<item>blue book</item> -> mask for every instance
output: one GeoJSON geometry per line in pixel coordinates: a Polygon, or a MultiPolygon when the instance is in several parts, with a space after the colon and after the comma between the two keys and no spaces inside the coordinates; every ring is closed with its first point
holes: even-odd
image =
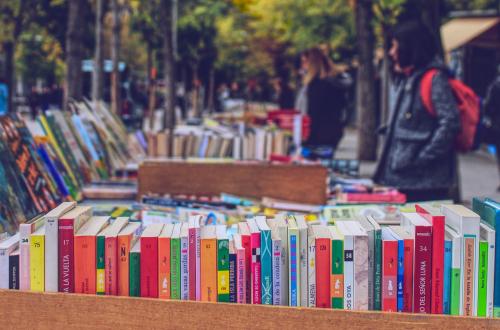
{"type": "Polygon", "coordinates": [[[40,145],[37,150],[39,154],[41,159],[44,163],[49,171],[55,182],[59,192],[64,199],[69,196],[69,191],[61,175],[45,149],[44,145],[40,145]]]}
{"type": "Polygon", "coordinates": [[[261,234],[261,284],[262,304],[267,305],[273,305],[272,276],[272,246],[271,231],[266,221],[266,217],[262,216],[256,217],[256,222],[261,234]]]}
{"type": "Polygon", "coordinates": [[[444,251],[444,259],[443,282],[443,314],[450,314],[451,290],[451,277],[452,255],[452,240],[445,240],[444,251]]]}
{"type": "Polygon", "coordinates": [[[237,301],[237,291],[236,280],[237,282],[236,275],[236,269],[237,265],[236,264],[237,260],[236,255],[234,248],[230,242],[229,253],[229,302],[232,303],[236,303],[237,301]]]}
{"type": "Polygon", "coordinates": [[[394,239],[398,240],[398,261],[397,266],[398,264],[397,275],[397,311],[402,313],[404,304],[403,303],[403,291],[404,269],[404,238],[400,235],[401,227],[395,226],[390,226],[391,232],[394,239]]]}
{"type": "Polygon", "coordinates": [[[291,216],[288,220],[288,234],[289,256],[289,306],[300,306],[300,283],[299,260],[299,255],[300,257],[299,248],[299,231],[295,219],[291,216]]]}

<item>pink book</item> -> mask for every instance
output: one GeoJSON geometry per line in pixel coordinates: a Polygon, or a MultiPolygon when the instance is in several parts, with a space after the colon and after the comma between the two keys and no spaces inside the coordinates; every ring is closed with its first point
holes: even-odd
{"type": "Polygon", "coordinates": [[[19,226],[20,243],[19,266],[19,290],[30,290],[30,237],[33,232],[43,225],[44,218],[42,216],[38,216],[25,223],[21,223],[19,226]]]}
{"type": "Polygon", "coordinates": [[[252,254],[251,258],[251,284],[252,304],[261,304],[261,270],[260,247],[260,232],[256,223],[254,219],[248,219],[247,221],[250,231],[251,242],[250,242],[252,254]]]}
{"type": "Polygon", "coordinates": [[[246,251],[242,244],[242,238],[240,234],[236,234],[232,236],[234,240],[234,245],[236,252],[236,293],[237,303],[244,304],[246,303],[246,287],[247,283],[246,274],[246,262],[245,257],[246,251]]]}
{"type": "Polygon", "coordinates": [[[189,218],[188,237],[188,258],[189,280],[189,300],[201,300],[201,287],[200,283],[201,279],[200,268],[200,223],[202,218],[200,215],[196,215],[189,218]]]}

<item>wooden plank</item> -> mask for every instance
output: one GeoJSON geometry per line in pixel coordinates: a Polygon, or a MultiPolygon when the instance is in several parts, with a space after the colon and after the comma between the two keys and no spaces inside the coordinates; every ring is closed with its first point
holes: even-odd
{"type": "Polygon", "coordinates": [[[65,329],[69,328],[109,329],[196,328],[210,329],[229,328],[281,329],[286,328],[315,329],[391,329],[500,329],[500,319],[471,318],[434,315],[374,312],[360,312],[325,309],[299,308],[253,305],[245,305],[162,300],[154,299],[51,293],[40,293],[0,290],[0,317],[2,329],[65,329]]]}
{"type": "Polygon", "coordinates": [[[308,204],[325,204],[327,199],[327,180],[328,172],[325,167],[318,165],[287,165],[253,164],[193,163],[161,161],[149,161],[140,165],[138,180],[139,197],[146,193],[165,194],[218,195],[222,193],[226,193],[255,198],[269,197],[294,202],[308,204]]]}

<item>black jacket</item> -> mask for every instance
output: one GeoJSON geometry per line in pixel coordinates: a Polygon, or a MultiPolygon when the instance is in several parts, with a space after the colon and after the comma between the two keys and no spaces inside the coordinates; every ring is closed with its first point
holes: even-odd
{"type": "Polygon", "coordinates": [[[311,133],[305,144],[309,146],[330,146],[335,149],[343,135],[342,114],[345,104],[345,90],[332,79],[322,79],[316,78],[311,81],[307,87],[307,112],[311,119],[311,133]]]}
{"type": "MultiPolygon", "coordinates": [[[[456,167],[455,139],[460,130],[460,119],[455,100],[448,82],[448,74],[442,71],[435,75],[432,82],[432,103],[437,115],[436,117],[429,114],[423,105],[420,95],[420,79],[427,68],[414,73],[401,82],[396,97],[381,157],[374,178],[376,182],[406,190],[442,189],[451,187],[454,182],[456,167]]],[[[432,67],[437,67],[435,63],[432,67]]]]}

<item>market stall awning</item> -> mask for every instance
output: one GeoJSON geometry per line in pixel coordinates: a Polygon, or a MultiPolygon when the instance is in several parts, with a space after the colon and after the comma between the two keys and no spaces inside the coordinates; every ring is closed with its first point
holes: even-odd
{"type": "Polygon", "coordinates": [[[445,24],[441,28],[441,33],[444,49],[446,53],[458,48],[466,44],[491,28],[500,22],[500,18],[496,17],[483,17],[479,18],[459,18],[453,19],[445,24]]]}

